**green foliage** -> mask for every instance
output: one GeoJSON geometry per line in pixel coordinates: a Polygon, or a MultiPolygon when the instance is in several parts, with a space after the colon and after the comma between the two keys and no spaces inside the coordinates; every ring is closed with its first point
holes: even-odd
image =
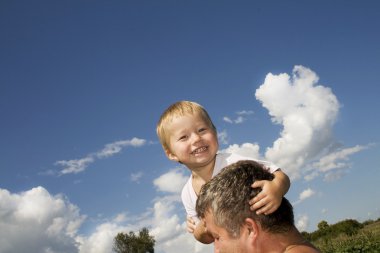
{"type": "Polygon", "coordinates": [[[314,244],[319,248],[321,252],[326,253],[357,253],[355,252],[365,253],[380,252],[380,242],[379,238],[374,235],[373,233],[369,232],[361,232],[353,236],[344,235],[334,239],[328,240],[322,240],[314,244]]]}
{"type": "Polygon", "coordinates": [[[117,253],[154,253],[154,248],[155,242],[154,237],[149,235],[149,230],[146,228],[144,228],[140,230],[138,235],[137,236],[134,232],[124,233],[118,233],[114,239],[114,241],[113,250],[117,253]]]}
{"type": "Polygon", "coordinates": [[[325,221],[321,221],[318,225],[318,230],[310,234],[311,235],[307,238],[312,241],[325,240],[329,240],[330,238],[334,238],[340,235],[346,235],[351,236],[357,234],[360,229],[364,227],[364,225],[355,220],[349,219],[342,221],[332,225],[330,225],[325,221]]]}
{"type": "Polygon", "coordinates": [[[326,222],[328,221],[323,220],[319,223],[318,224],[318,229],[321,230],[327,230],[329,227],[328,223],[326,222]]]}
{"type": "Polygon", "coordinates": [[[330,225],[325,221],[321,221],[318,225],[318,230],[312,233],[302,232],[303,236],[310,241],[324,253],[365,253],[380,252],[380,221],[366,221],[362,223],[355,220],[349,219],[330,225]]]}

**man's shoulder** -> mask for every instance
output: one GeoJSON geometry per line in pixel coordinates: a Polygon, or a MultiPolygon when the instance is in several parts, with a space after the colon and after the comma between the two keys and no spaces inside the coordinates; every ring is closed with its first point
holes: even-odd
{"type": "Polygon", "coordinates": [[[312,245],[310,244],[301,244],[299,245],[294,245],[288,246],[288,248],[284,251],[287,253],[319,253],[321,252],[312,245]]]}

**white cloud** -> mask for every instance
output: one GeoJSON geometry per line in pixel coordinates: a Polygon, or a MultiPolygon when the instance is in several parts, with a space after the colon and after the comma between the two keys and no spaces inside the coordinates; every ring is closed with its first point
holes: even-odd
{"type": "Polygon", "coordinates": [[[368,147],[357,145],[355,147],[347,148],[339,150],[335,152],[329,154],[323,157],[317,162],[316,162],[312,165],[317,169],[322,172],[326,172],[331,170],[338,169],[345,167],[347,167],[347,165],[345,161],[347,161],[350,155],[354,154],[361,151],[362,150],[367,148],[368,147]]]}
{"type": "Polygon", "coordinates": [[[219,131],[218,134],[218,139],[220,143],[224,144],[228,144],[228,134],[226,130],[222,130],[224,131],[219,131]]]}
{"type": "Polygon", "coordinates": [[[172,193],[177,193],[179,194],[181,192],[182,188],[188,179],[182,172],[182,169],[178,168],[175,168],[155,179],[153,183],[157,188],[160,191],[172,193]]]}
{"type": "Polygon", "coordinates": [[[97,159],[102,159],[107,158],[121,152],[123,148],[128,146],[135,147],[139,147],[143,146],[146,142],[146,140],[137,138],[132,138],[131,140],[127,140],[117,141],[112,143],[106,144],[104,148],[98,152],[89,154],[82,158],[78,159],[57,161],[55,164],[64,167],[60,172],[61,175],[74,173],[75,174],[82,172],[92,163],[97,159]]]}
{"type": "Polygon", "coordinates": [[[113,240],[117,233],[122,232],[127,232],[132,231],[127,227],[120,226],[116,223],[109,222],[111,223],[104,223],[97,226],[95,231],[91,235],[87,237],[83,236],[77,237],[77,240],[79,244],[79,253],[112,253],[113,240]]]}
{"type": "Polygon", "coordinates": [[[80,159],[72,160],[65,161],[67,160],[64,160],[58,161],[54,164],[59,165],[64,167],[64,169],[62,169],[60,173],[63,174],[68,174],[72,173],[76,174],[85,170],[89,164],[93,163],[94,162],[94,158],[92,156],[88,156],[80,159]]]}
{"type": "Polygon", "coordinates": [[[186,232],[185,213],[184,209],[177,193],[176,195],[164,197],[156,200],[154,204],[153,213],[152,228],[151,232],[155,237],[157,241],[155,249],[158,253],[169,253],[186,252],[209,253],[213,251],[213,245],[204,245],[200,243],[197,243],[192,234],[186,232]],[[178,211],[183,215],[178,216],[178,211]]]}
{"type": "Polygon", "coordinates": [[[332,182],[340,179],[347,171],[347,169],[351,167],[349,160],[350,156],[354,154],[370,147],[370,145],[365,146],[358,145],[348,148],[342,148],[336,149],[329,153],[321,157],[318,161],[311,164],[310,166],[312,170],[310,174],[305,176],[305,180],[309,180],[313,179],[320,174],[323,174],[324,181],[328,182],[332,182]]]}
{"type": "Polygon", "coordinates": [[[343,177],[344,173],[345,175],[344,171],[331,171],[327,172],[324,176],[324,179],[323,180],[327,182],[333,182],[338,180],[343,177]]]}
{"type": "Polygon", "coordinates": [[[279,138],[274,142],[273,146],[266,150],[266,159],[274,162],[282,168],[284,168],[289,175],[295,178],[299,177],[301,172],[300,170],[304,165],[323,151],[326,147],[330,146],[334,141],[332,137],[332,127],[335,122],[339,109],[339,103],[331,89],[317,84],[319,78],[313,71],[302,66],[294,66],[292,77],[285,73],[277,75],[269,73],[266,77],[264,82],[255,92],[256,97],[268,111],[274,123],[283,125],[283,129],[279,138]]]}
{"type": "Polygon", "coordinates": [[[222,118],[224,119],[223,120],[228,123],[231,123],[232,125],[233,121],[233,120],[226,116],[222,118]]]}
{"type": "Polygon", "coordinates": [[[315,190],[314,192],[311,188],[309,188],[300,193],[299,198],[295,203],[292,204],[295,205],[296,205],[308,198],[309,198],[315,194],[315,190]]]}
{"type": "Polygon", "coordinates": [[[127,213],[121,213],[117,215],[113,221],[117,223],[121,223],[127,220],[127,213]]]}
{"type": "Polygon", "coordinates": [[[309,223],[309,217],[307,215],[303,215],[299,217],[296,222],[296,226],[298,230],[302,232],[302,231],[306,231],[307,227],[308,229],[309,223]]]}
{"type": "Polygon", "coordinates": [[[114,143],[106,144],[105,146],[101,151],[97,152],[96,156],[99,158],[109,157],[120,152],[121,152],[122,148],[125,147],[129,146],[134,147],[139,147],[143,146],[146,142],[144,139],[134,138],[130,140],[125,140],[113,142],[114,143]]]}
{"type": "Polygon", "coordinates": [[[37,253],[46,252],[78,252],[77,245],[75,238],[78,230],[85,218],[85,216],[79,214],[79,209],[75,206],[71,204],[61,195],[52,196],[42,187],[37,187],[30,190],[16,194],[11,194],[8,190],[0,189],[0,252],[4,253],[23,252],[37,253]]]}
{"type": "Polygon", "coordinates": [[[244,110],[240,111],[239,112],[238,110],[237,115],[250,115],[254,114],[254,112],[249,110],[250,111],[244,110]]]}
{"type": "Polygon", "coordinates": [[[143,172],[135,172],[137,173],[132,173],[130,176],[130,178],[132,182],[137,182],[138,184],[140,179],[143,175],[143,172]]]}
{"type": "Polygon", "coordinates": [[[314,195],[316,193],[310,188],[309,188],[305,190],[300,194],[299,199],[302,201],[314,195]]]}
{"type": "Polygon", "coordinates": [[[251,157],[255,159],[260,159],[259,149],[259,145],[256,143],[244,143],[241,145],[235,144],[231,145],[225,149],[224,150],[220,150],[220,152],[232,153],[236,153],[242,155],[242,156],[251,157]]]}
{"type": "Polygon", "coordinates": [[[244,110],[236,112],[237,116],[235,119],[231,119],[230,117],[226,116],[223,117],[223,121],[224,121],[231,124],[239,124],[243,123],[246,119],[246,118],[242,116],[247,116],[253,114],[253,111],[249,111],[244,110]]]}

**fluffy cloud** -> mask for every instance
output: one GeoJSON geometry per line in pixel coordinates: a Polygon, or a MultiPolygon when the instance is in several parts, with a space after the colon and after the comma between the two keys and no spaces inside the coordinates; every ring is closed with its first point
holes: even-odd
{"type": "Polygon", "coordinates": [[[113,240],[116,235],[121,232],[126,232],[133,231],[133,229],[129,227],[125,226],[121,226],[116,223],[111,222],[107,222],[97,226],[95,230],[92,234],[87,237],[83,236],[77,236],[77,240],[79,244],[79,253],[112,253],[113,240]]]}
{"type": "Polygon", "coordinates": [[[269,74],[266,77],[264,82],[256,91],[255,96],[269,112],[273,122],[283,126],[280,137],[274,142],[273,146],[267,149],[265,155],[267,159],[272,161],[284,168],[289,175],[295,178],[300,177],[300,168],[313,159],[315,159],[325,148],[330,146],[334,142],[332,136],[332,127],[335,122],[339,109],[339,103],[337,99],[330,89],[318,84],[318,76],[311,70],[302,66],[294,66],[292,77],[285,73],[277,75],[269,74]]]}
{"type": "Polygon", "coordinates": [[[174,193],[180,193],[184,184],[185,184],[188,179],[183,175],[180,168],[175,168],[155,179],[153,183],[159,191],[174,193]]]}
{"type": "Polygon", "coordinates": [[[53,196],[48,193],[43,187],[37,187],[28,191],[17,194],[11,194],[8,190],[0,189],[0,252],[6,253],[17,252],[43,253],[44,252],[78,252],[77,243],[75,239],[77,232],[85,217],[79,214],[79,209],[75,206],[71,204],[61,195],[53,196]]]}
{"type": "Polygon", "coordinates": [[[168,196],[156,200],[154,204],[153,213],[152,228],[151,232],[155,237],[157,241],[155,249],[159,253],[195,252],[200,253],[207,253],[212,252],[212,245],[204,245],[200,243],[197,243],[193,236],[186,232],[185,213],[179,198],[178,194],[172,196],[168,196]],[[183,215],[178,216],[178,211],[183,215]]]}
{"type": "Polygon", "coordinates": [[[308,198],[309,198],[315,194],[315,190],[314,192],[311,188],[309,188],[300,193],[299,198],[295,203],[292,203],[295,205],[303,201],[308,198]]]}
{"type": "Polygon", "coordinates": [[[133,138],[130,140],[126,140],[118,141],[111,143],[105,145],[103,149],[95,153],[88,154],[84,157],[79,159],[65,160],[58,161],[54,164],[64,167],[60,172],[61,175],[74,173],[75,174],[82,172],[92,163],[97,159],[102,159],[107,158],[121,152],[124,147],[139,147],[143,146],[146,142],[146,140],[137,138],[133,138]]]}
{"type": "Polygon", "coordinates": [[[256,159],[260,159],[259,149],[259,145],[255,143],[244,143],[241,145],[235,144],[231,145],[225,149],[224,150],[220,150],[220,152],[235,153],[239,154],[246,157],[251,157],[256,159]]]}
{"type": "MultiPolygon", "coordinates": [[[[11,194],[8,190],[0,189],[0,252],[7,253],[29,252],[34,253],[112,253],[113,240],[117,233],[133,231],[137,233],[142,227],[147,227],[156,240],[155,251],[159,253],[193,252],[200,253],[207,253],[212,252],[212,245],[204,245],[196,242],[192,235],[186,232],[185,214],[178,193],[166,195],[153,201],[153,208],[148,208],[146,212],[137,217],[128,216],[128,213],[120,213],[113,218],[96,226],[93,232],[87,235],[79,235],[78,230],[86,217],[79,214],[79,208],[72,204],[61,195],[53,196],[42,187],[37,187],[28,191],[17,194],[11,194]],[[179,217],[177,213],[184,214],[179,217]]],[[[182,179],[177,175],[176,179],[185,180],[186,176],[182,175],[182,179]]]]}
{"type": "Polygon", "coordinates": [[[301,193],[299,199],[302,201],[308,198],[309,198],[315,194],[315,192],[310,188],[307,189],[302,192],[301,193]]]}

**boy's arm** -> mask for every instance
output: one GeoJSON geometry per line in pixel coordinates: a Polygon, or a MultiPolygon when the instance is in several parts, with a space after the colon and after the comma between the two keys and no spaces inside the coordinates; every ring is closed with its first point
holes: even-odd
{"type": "Polygon", "coordinates": [[[204,244],[209,244],[214,242],[214,240],[213,236],[209,233],[208,232],[206,227],[205,226],[203,221],[199,221],[201,222],[198,222],[194,231],[194,233],[193,233],[196,240],[204,244]]]}
{"type": "Polygon", "coordinates": [[[280,170],[278,170],[273,173],[274,177],[273,181],[263,180],[257,181],[252,184],[252,188],[262,188],[262,191],[254,198],[249,202],[251,206],[251,210],[256,210],[257,214],[269,214],[274,212],[280,206],[283,196],[286,194],[290,187],[290,180],[288,176],[280,170]]]}

